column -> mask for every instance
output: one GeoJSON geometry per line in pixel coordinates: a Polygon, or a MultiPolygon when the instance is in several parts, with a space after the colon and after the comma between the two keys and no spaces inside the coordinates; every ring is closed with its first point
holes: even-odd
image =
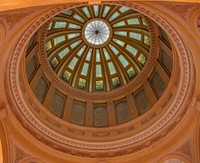
{"type": "Polygon", "coordinates": [[[132,94],[132,93],[126,96],[127,97],[127,101],[129,109],[132,119],[134,119],[138,117],[139,115],[136,107],[134,101],[132,94]]]}
{"type": "Polygon", "coordinates": [[[115,110],[113,101],[108,101],[107,104],[108,118],[108,125],[111,126],[115,126],[116,125],[116,121],[115,110]]]}
{"type": "Polygon", "coordinates": [[[93,127],[93,103],[91,102],[87,102],[86,109],[86,126],[91,127],[93,127]]]}
{"type": "Polygon", "coordinates": [[[63,116],[63,120],[70,122],[71,120],[71,115],[73,104],[73,98],[69,96],[68,95],[67,100],[64,112],[63,116]]]}

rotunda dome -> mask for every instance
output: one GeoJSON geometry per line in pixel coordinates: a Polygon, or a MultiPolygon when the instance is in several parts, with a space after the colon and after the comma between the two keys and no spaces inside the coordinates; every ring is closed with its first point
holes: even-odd
{"type": "Polygon", "coordinates": [[[170,42],[165,32],[152,21],[140,13],[126,7],[113,5],[92,5],[90,6],[83,6],[66,10],[56,15],[49,21],[45,23],[42,27],[32,38],[29,43],[27,50],[28,55],[25,60],[26,68],[26,74],[33,92],[35,96],[48,111],[48,114],[52,114],[64,122],[68,122],[74,125],[99,128],[103,128],[120,125],[137,119],[149,110],[154,110],[151,114],[152,118],[157,111],[156,104],[162,96],[166,89],[172,75],[173,61],[172,51],[170,42]],[[38,41],[38,47],[34,44],[38,41]],[[87,119],[91,116],[91,120],[87,119]],[[34,51],[31,47],[34,46],[34,51]]]}
{"type": "Polygon", "coordinates": [[[49,132],[57,141],[68,145],[62,148],[68,148],[69,143],[71,143],[75,151],[80,144],[80,152],[83,152],[85,143],[92,142],[96,142],[87,144],[88,150],[93,153],[92,149],[99,149],[100,154],[108,149],[112,150],[110,144],[115,144],[115,148],[123,146],[130,143],[129,138],[136,142],[143,141],[148,135],[153,134],[155,130],[148,132],[154,124],[157,130],[159,127],[156,122],[166,114],[176,96],[179,80],[179,62],[176,49],[171,40],[163,29],[148,17],[130,8],[124,6],[107,4],[97,5],[85,5],[69,8],[65,6],[53,11],[54,15],[48,20],[42,19],[44,22],[31,37],[21,58],[21,62],[19,68],[19,76],[21,91],[24,102],[19,104],[25,104],[31,113],[32,119],[38,121],[34,125],[42,124],[46,128],[40,127],[48,136],[49,132]],[[99,142],[107,144],[103,148],[99,142]],[[123,140],[124,143],[114,143],[123,140]],[[141,133],[144,136],[138,137],[141,133]]]}
{"type": "Polygon", "coordinates": [[[46,36],[46,53],[51,66],[55,73],[70,86],[89,92],[97,92],[101,91],[106,92],[110,91],[127,84],[138,75],[145,65],[149,56],[150,46],[150,36],[148,23],[143,15],[135,11],[125,7],[110,5],[96,5],[92,6],[80,7],[65,11],[55,16],[49,23],[46,36]]]}

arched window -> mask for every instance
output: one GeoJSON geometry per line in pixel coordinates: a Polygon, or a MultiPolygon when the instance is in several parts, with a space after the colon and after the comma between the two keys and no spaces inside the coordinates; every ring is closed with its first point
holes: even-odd
{"type": "Polygon", "coordinates": [[[183,155],[175,153],[170,153],[172,154],[169,154],[165,156],[158,161],[158,163],[191,163],[192,161],[183,155]]]}

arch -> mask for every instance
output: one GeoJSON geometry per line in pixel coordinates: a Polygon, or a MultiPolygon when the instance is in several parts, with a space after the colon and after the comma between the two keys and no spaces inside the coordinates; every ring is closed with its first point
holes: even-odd
{"type": "Polygon", "coordinates": [[[184,156],[180,154],[174,153],[170,153],[172,154],[168,154],[161,158],[158,162],[159,163],[191,163],[191,160],[188,159],[184,156]]]}
{"type": "Polygon", "coordinates": [[[200,119],[199,119],[197,124],[196,127],[194,134],[194,142],[193,140],[194,147],[195,151],[194,149],[195,153],[194,153],[196,160],[194,161],[199,162],[200,160],[200,119]]]}
{"type": "Polygon", "coordinates": [[[9,142],[8,142],[6,130],[4,125],[3,121],[0,121],[0,163],[10,162],[11,156],[9,155],[12,155],[8,152],[10,152],[9,149],[9,142]]]}
{"type": "Polygon", "coordinates": [[[47,163],[39,159],[35,158],[29,158],[27,160],[27,158],[19,162],[22,163],[47,163]]]}

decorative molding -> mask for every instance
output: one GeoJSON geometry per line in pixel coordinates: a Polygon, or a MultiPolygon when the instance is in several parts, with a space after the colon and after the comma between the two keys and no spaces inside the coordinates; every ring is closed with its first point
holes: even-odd
{"type": "Polygon", "coordinates": [[[8,114],[7,109],[6,103],[2,102],[0,102],[0,120],[2,120],[6,118],[7,114],[8,114]]]}
{"type": "Polygon", "coordinates": [[[200,15],[197,19],[197,26],[200,27],[200,15]]]}
{"type": "Polygon", "coordinates": [[[198,30],[200,33],[200,15],[197,19],[197,24],[198,30]]]}
{"type": "Polygon", "coordinates": [[[97,163],[108,163],[108,161],[104,160],[98,160],[97,163]]]}
{"type": "Polygon", "coordinates": [[[199,96],[195,98],[194,97],[193,104],[194,108],[198,111],[200,112],[200,97],[199,96]]]}
{"type": "Polygon", "coordinates": [[[25,18],[29,15],[35,11],[33,10],[27,9],[23,9],[23,11],[16,11],[9,13],[11,12],[7,13],[5,12],[4,14],[0,14],[1,19],[8,25],[8,29],[11,30],[15,25],[19,23],[25,18]]]}
{"type": "Polygon", "coordinates": [[[167,9],[167,10],[171,10],[169,11],[173,12],[173,15],[178,15],[181,19],[186,20],[188,19],[188,15],[189,15],[191,10],[194,9],[195,5],[194,7],[194,4],[190,3],[176,3],[166,2],[162,3],[164,2],[161,3],[157,2],[155,3],[167,9]]]}
{"type": "Polygon", "coordinates": [[[13,145],[13,157],[14,163],[18,163],[22,160],[26,159],[30,157],[30,154],[29,154],[21,148],[16,144],[13,142],[12,141],[13,145]]]}
{"type": "Polygon", "coordinates": [[[189,158],[194,161],[193,158],[193,152],[194,154],[193,149],[193,142],[192,144],[193,140],[191,135],[186,141],[177,148],[174,152],[179,153],[183,155],[188,157],[189,158]]]}
{"type": "Polygon", "coordinates": [[[9,62],[7,64],[7,68],[5,84],[7,92],[7,96],[13,112],[18,120],[27,131],[39,141],[53,149],[66,153],[83,157],[96,157],[101,158],[119,156],[137,152],[145,149],[157,143],[165,137],[176,127],[187,112],[190,100],[193,95],[194,88],[194,84],[190,84],[194,80],[192,60],[186,50],[185,46],[177,32],[166,20],[152,11],[147,9],[143,5],[130,2],[112,2],[110,3],[129,7],[147,16],[160,25],[169,35],[172,41],[177,49],[180,60],[181,78],[175,100],[171,105],[163,116],[154,124],[142,132],[119,141],[105,142],[87,142],[75,140],[61,135],[53,131],[38,120],[28,108],[21,94],[18,78],[18,69],[20,60],[23,53],[23,49],[33,33],[45,23],[49,19],[58,13],[69,8],[86,4],[84,3],[80,4],[62,5],[46,13],[33,23],[27,30],[21,38],[14,52],[10,56],[9,62]]]}
{"type": "Polygon", "coordinates": [[[37,163],[47,163],[43,161],[38,158],[37,158],[31,154],[24,148],[17,143],[12,137],[10,140],[11,141],[12,153],[10,151],[10,156],[8,157],[12,158],[13,162],[14,163],[28,163],[32,162],[37,163]]]}

